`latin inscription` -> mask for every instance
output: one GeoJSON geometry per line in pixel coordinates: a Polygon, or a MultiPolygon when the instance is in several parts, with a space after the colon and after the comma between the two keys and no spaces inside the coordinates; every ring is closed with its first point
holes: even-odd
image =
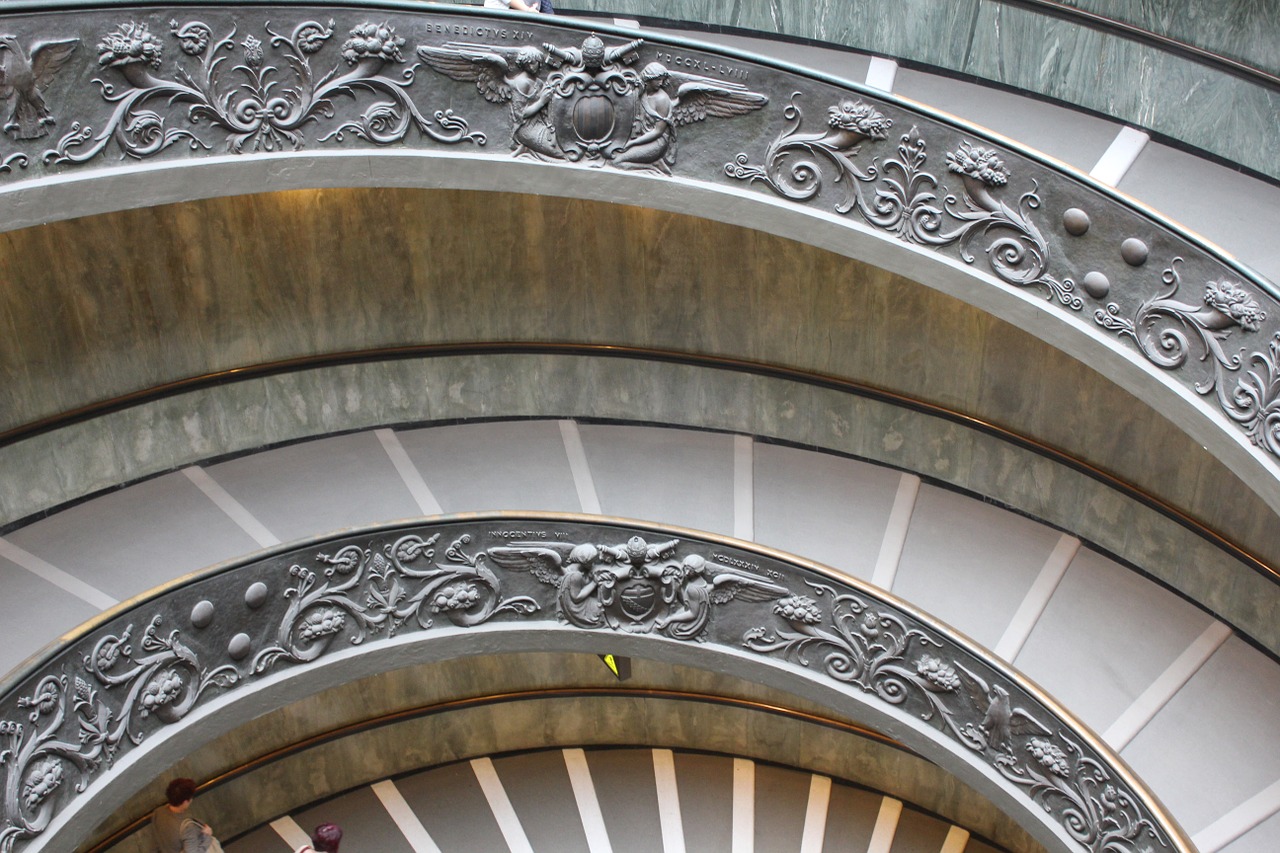
{"type": "Polygon", "coordinates": [[[774,569],[766,569],[757,564],[730,556],[722,553],[716,552],[712,556],[716,562],[732,567],[744,569],[764,576],[778,578],[782,575],[774,569]]]}
{"type": "Polygon", "coordinates": [[[656,55],[658,60],[669,67],[693,70],[703,73],[717,74],[723,77],[744,80],[748,78],[748,70],[734,67],[708,57],[689,56],[665,51],[658,51],[656,55]]]}
{"type": "Polygon", "coordinates": [[[567,534],[559,531],[550,532],[543,530],[502,529],[489,531],[490,537],[507,540],[538,540],[561,539],[567,538],[567,534]]]}
{"type": "Polygon", "coordinates": [[[458,36],[485,37],[508,40],[517,40],[528,41],[533,39],[535,33],[531,31],[484,25],[469,25],[433,23],[424,28],[430,32],[458,36]]]}

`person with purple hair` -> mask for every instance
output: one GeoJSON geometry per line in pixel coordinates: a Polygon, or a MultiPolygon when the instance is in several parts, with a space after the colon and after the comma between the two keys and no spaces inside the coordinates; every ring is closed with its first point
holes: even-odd
{"type": "Polygon", "coordinates": [[[299,848],[295,853],[338,853],[340,842],[343,836],[341,828],[330,822],[324,822],[317,826],[311,837],[311,842],[299,848]]]}

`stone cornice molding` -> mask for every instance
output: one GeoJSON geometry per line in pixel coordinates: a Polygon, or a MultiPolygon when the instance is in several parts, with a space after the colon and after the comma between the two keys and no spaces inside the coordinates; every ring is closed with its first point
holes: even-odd
{"type": "Polygon", "coordinates": [[[998,138],[909,102],[736,54],[612,30],[602,37],[577,23],[384,3],[365,7],[103,6],[75,13],[21,11],[0,16],[9,110],[0,142],[0,229],[186,196],[338,184],[446,185],[468,180],[536,192],[599,195],[738,221],[869,259],[991,310],[1103,370],[1181,424],[1280,509],[1280,306],[1274,286],[1177,227],[1084,176],[998,138]],[[241,185],[222,181],[227,172],[240,173],[241,185]]]}
{"type": "Polygon", "coordinates": [[[452,656],[504,648],[580,651],[594,648],[603,634],[618,652],[704,666],[777,686],[863,720],[955,774],[1000,805],[1051,850],[1108,853],[1192,850],[1178,828],[1122,763],[1093,735],[1003,662],[890,596],[823,567],[721,537],[617,520],[529,513],[448,518],[377,528],[282,549],[180,581],[109,613],[6,685],[0,700],[0,755],[6,779],[0,847],[4,852],[66,849],[156,772],[145,757],[221,733],[210,729],[234,724],[237,703],[260,710],[326,687],[326,680],[408,664],[425,651],[452,656]]]}

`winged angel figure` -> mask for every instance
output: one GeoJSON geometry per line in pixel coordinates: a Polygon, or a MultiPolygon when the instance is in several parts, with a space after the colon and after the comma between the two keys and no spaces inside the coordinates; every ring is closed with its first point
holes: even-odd
{"type": "Polygon", "coordinates": [[[0,98],[12,101],[11,113],[3,128],[17,139],[35,139],[48,135],[47,125],[54,124],[54,119],[45,101],[41,90],[49,84],[58,70],[66,63],[79,44],[79,38],[32,44],[29,56],[14,35],[0,35],[0,98]]]}
{"type": "Polygon", "coordinates": [[[462,42],[450,42],[442,46],[420,46],[417,50],[419,57],[433,69],[455,80],[475,83],[480,94],[490,103],[509,104],[513,128],[513,141],[517,154],[527,152],[558,159],[560,155],[555,132],[545,109],[554,91],[539,76],[549,56],[542,49],[531,46],[512,48],[462,42]]]}
{"type": "Polygon", "coordinates": [[[734,117],[760,109],[768,103],[767,95],[752,92],[740,84],[672,71],[656,60],[645,66],[640,73],[644,88],[631,139],[613,156],[613,163],[625,167],[654,169],[669,175],[676,158],[676,128],[710,117],[734,117]],[[674,94],[667,89],[674,84],[674,94]]]}
{"type": "Polygon", "coordinates": [[[701,555],[690,555],[678,560],[674,555],[676,541],[650,545],[637,536],[623,546],[545,542],[518,542],[488,550],[491,561],[509,570],[526,571],[542,582],[557,587],[558,614],[564,621],[581,628],[607,627],[637,633],[660,633],[678,639],[697,639],[708,626],[713,607],[735,599],[758,602],[778,599],[788,594],[788,589],[751,574],[708,562],[701,555]]]}

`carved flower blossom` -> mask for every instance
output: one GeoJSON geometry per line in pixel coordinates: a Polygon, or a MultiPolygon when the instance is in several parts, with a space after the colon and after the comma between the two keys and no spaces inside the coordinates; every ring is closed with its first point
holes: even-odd
{"type": "Polygon", "coordinates": [[[869,610],[863,614],[859,629],[865,636],[873,638],[877,636],[881,633],[880,616],[877,612],[869,610]]]}
{"type": "Polygon", "coordinates": [[[1207,285],[1204,300],[1207,305],[1232,318],[1246,331],[1258,331],[1262,321],[1266,320],[1266,314],[1252,295],[1240,285],[1224,279],[1219,282],[1210,281],[1207,285]]]}
{"type": "Polygon", "coordinates": [[[180,694],[184,685],[184,681],[180,672],[175,667],[169,667],[161,672],[147,684],[142,693],[140,699],[145,712],[153,711],[174,701],[180,694]]]}
{"type": "Polygon", "coordinates": [[[780,600],[773,606],[773,611],[788,621],[805,624],[816,625],[822,621],[822,614],[815,601],[811,597],[800,595],[791,595],[780,600]]]}
{"type": "Polygon", "coordinates": [[[145,64],[157,69],[160,67],[163,47],[158,38],[150,34],[145,23],[130,22],[121,25],[115,30],[105,35],[97,47],[99,51],[99,64],[106,67],[120,67],[132,64],[145,64]]]}
{"type": "Polygon", "coordinates": [[[338,633],[343,627],[345,623],[345,614],[339,609],[335,607],[324,607],[309,612],[299,628],[299,636],[305,642],[338,633]]]}
{"type": "Polygon", "coordinates": [[[56,708],[58,701],[59,695],[58,691],[52,682],[46,681],[40,687],[39,692],[32,698],[31,705],[37,708],[40,714],[49,714],[56,708]]]}
{"type": "Polygon", "coordinates": [[[41,803],[60,786],[64,779],[64,771],[61,761],[53,757],[46,757],[32,766],[23,783],[22,794],[24,806],[28,809],[33,809],[41,803]]]}
{"type": "Polygon", "coordinates": [[[972,145],[965,140],[956,151],[948,153],[946,157],[949,171],[975,178],[988,187],[1002,186],[1006,184],[1009,176],[1006,166],[998,157],[995,150],[972,145]]]}
{"type": "Polygon", "coordinates": [[[327,28],[315,22],[308,22],[296,31],[295,37],[298,48],[305,54],[313,54],[319,51],[327,40],[333,33],[334,21],[330,19],[327,28]]]}
{"type": "Polygon", "coordinates": [[[1116,789],[1112,784],[1106,784],[1100,795],[1100,799],[1105,811],[1109,813],[1115,811],[1118,807],[1120,803],[1120,798],[1116,789]]]}
{"type": "Polygon", "coordinates": [[[354,65],[359,59],[374,58],[389,62],[402,62],[403,58],[400,49],[405,43],[405,39],[395,35],[394,28],[385,22],[381,24],[365,23],[357,26],[351,30],[351,37],[343,44],[342,55],[349,65],[354,65]]]}
{"type": "Polygon", "coordinates": [[[261,66],[263,59],[262,42],[251,34],[248,34],[242,43],[247,64],[252,68],[257,68],[261,66]]]}
{"type": "Polygon", "coordinates": [[[873,107],[862,102],[845,100],[834,106],[828,108],[827,122],[830,127],[842,130],[855,131],[871,139],[881,140],[886,138],[893,122],[873,107]]]}
{"type": "Polygon", "coordinates": [[[930,655],[923,655],[916,663],[916,672],[929,682],[945,691],[951,691],[957,688],[960,683],[959,677],[952,667],[938,658],[930,655]]]}
{"type": "Polygon", "coordinates": [[[474,605],[480,599],[480,593],[474,584],[464,582],[449,585],[441,589],[433,599],[430,610],[435,613],[465,610],[474,605]]]}
{"type": "Polygon", "coordinates": [[[203,53],[211,38],[211,30],[201,22],[190,22],[180,27],[176,20],[169,21],[172,34],[179,40],[180,48],[185,54],[192,56],[198,56],[203,53]]]}
{"type": "Polygon", "coordinates": [[[1065,754],[1060,748],[1042,739],[1036,738],[1030,741],[1027,747],[1028,751],[1035,757],[1039,764],[1055,775],[1065,778],[1069,776],[1070,770],[1065,754]]]}
{"type": "Polygon", "coordinates": [[[120,656],[121,648],[121,644],[117,641],[107,641],[97,648],[94,664],[96,669],[101,672],[107,671],[116,663],[120,656]]]}

